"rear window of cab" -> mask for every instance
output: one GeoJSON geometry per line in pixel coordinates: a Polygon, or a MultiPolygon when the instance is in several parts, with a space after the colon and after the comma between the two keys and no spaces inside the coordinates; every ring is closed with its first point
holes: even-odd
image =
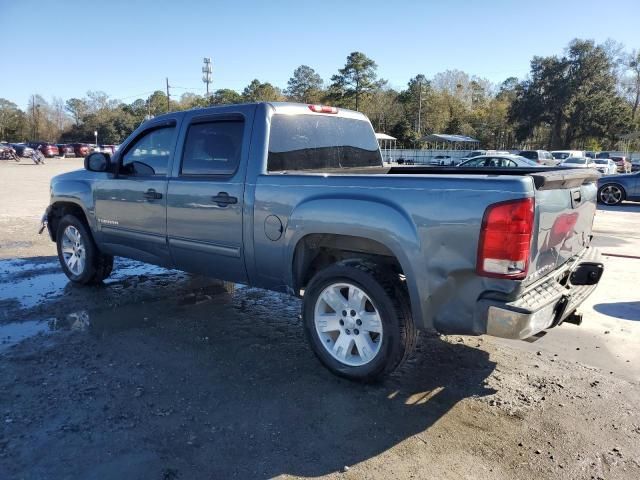
{"type": "Polygon", "coordinates": [[[304,171],[308,172],[341,169],[369,167],[378,167],[382,165],[382,159],[374,132],[369,122],[364,120],[326,115],[301,114],[297,115],[275,114],[271,119],[267,171],[272,172],[295,171],[304,171]]]}

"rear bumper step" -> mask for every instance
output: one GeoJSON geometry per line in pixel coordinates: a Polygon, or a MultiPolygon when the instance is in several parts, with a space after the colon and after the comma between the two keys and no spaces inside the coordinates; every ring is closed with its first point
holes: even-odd
{"type": "Polygon", "coordinates": [[[583,251],[581,256],[574,260],[569,266],[552,273],[547,280],[527,290],[516,300],[507,303],[489,299],[480,299],[477,306],[480,313],[486,320],[486,333],[493,336],[515,339],[527,338],[541,331],[558,325],[565,321],[580,325],[581,319],[575,312],[580,305],[595,289],[602,275],[602,266],[597,248],[589,247],[583,251]]]}

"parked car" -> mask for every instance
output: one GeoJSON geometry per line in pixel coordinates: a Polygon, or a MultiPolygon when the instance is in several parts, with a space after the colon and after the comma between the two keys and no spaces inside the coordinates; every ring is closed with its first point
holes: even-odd
{"type": "Polygon", "coordinates": [[[595,167],[598,171],[604,175],[612,175],[617,173],[617,165],[610,159],[594,159],[592,163],[595,163],[595,167]]]}
{"type": "Polygon", "coordinates": [[[597,250],[589,245],[595,209],[597,171],[568,169],[559,177],[556,167],[503,170],[488,175],[485,169],[467,169],[463,175],[429,167],[384,166],[373,128],[363,113],[324,106],[281,103],[256,103],[174,112],[146,121],[133,132],[114,156],[96,152],[85,158],[85,170],[66,173],[53,177],[43,224],[56,244],[60,266],[71,282],[82,285],[99,283],[111,274],[114,256],[122,256],[302,297],[302,327],[317,358],[336,375],[368,382],[392,372],[413,350],[418,329],[463,334],[526,338],[556,325],[581,321],[575,310],[596,287],[602,271],[597,250]]]}
{"type": "Polygon", "coordinates": [[[596,158],[596,152],[592,151],[586,151],[585,154],[586,157],[594,159],[596,158]]]}
{"type": "Polygon", "coordinates": [[[596,158],[599,159],[609,159],[610,157],[610,152],[604,151],[596,153],[596,158]]]}
{"type": "Polygon", "coordinates": [[[613,161],[614,161],[617,166],[617,171],[620,173],[630,173],[631,171],[631,162],[624,156],[612,156],[609,158],[613,161]]]}
{"type": "Polygon", "coordinates": [[[616,205],[626,200],[633,201],[640,201],[640,170],[634,173],[620,174],[611,176],[603,177],[598,180],[598,201],[607,205],[616,205]]]}
{"type": "Polygon", "coordinates": [[[576,168],[591,168],[596,169],[596,165],[595,160],[587,157],[568,157],[559,165],[563,167],[576,168]]]}
{"type": "Polygon", "coordinates": [[[429,161],[430,165],[440,166],[451,165],[452,163],[451,156],[447,155],[436,155],[429,161]]]}
{"type": "Polygon", "coordinates": [[[51,158],[59,155],[59,151],[57,145],[45,142],[30,142],[26,144],[32,148],[37,149],[47,158],[51,158]]]}
{"type": "Polygon", "coordinates": [[[115,152],[115,145],[100,145],[100,151],[104,153],[114,154],[115,152]]]}
{"type": "Polygon", "coordinates": [[[18,156],[26,158],[31,158],[34,152],[34,149],[25,144],[11,144],[15,151],[18,156]]]}
{"type": "Polygon", "coordinates": [[[91,148],[88,144],[80,143],[72,143],[74,144],[69,144],[73,147],[75,155],[75,156],[79,158],[83,158],[90,154],[91,152],[91,148]]]}
{"type": "Polygon", "coordinates": [[[491,168],[523,168],[540,167],[543,166],[534,161],[518,155],[505,154],[503,155],[484,155],[476,157],[458,164],[458,167],[468,167],[491,168]]]}
{"type": "Polygon", "coordinates": [[[507,151],[491,150],[477,150],[471,152],[467,155],[459,159],[460,162],[463,162],[469,159],[477,157],[477,156],[493,154],[498,154],[502,155],[506,154],[510,154],[511,153],[507,151]]]}
{"type": "Polygon", "coordinates": [[[559,150],[555,151],[551,151],[553,158],[562,162],[568,158],[575,157],[582,158],[586,156],[584,151],[572,150],[559,150]]]}
{"type": "Polygon", "coordinates": [[[557,165],[560,162],[554,158],[551,153],[545,150],[523,150],[518,153],[518,155],[534,161],[539,164],[551,166],[557,165]]]}
{"type": "Polygon", "coordinates": [[[75,157],[75,152],[74,147],[68,144],[57,144],[58,149],[60,158],[61,157],[75,157]]]}

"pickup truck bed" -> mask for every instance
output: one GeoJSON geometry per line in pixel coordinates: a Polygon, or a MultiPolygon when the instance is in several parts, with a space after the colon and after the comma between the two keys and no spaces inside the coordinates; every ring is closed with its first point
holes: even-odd
{"type": "Polygon", "coordinates": [[[121,256],[301,296],[305,329],[315,353],[332,372],[357,380],[372,380],[391,371],[411,353],[417,330],[435,330],[443,333],[488,334],[521,339],[568,320],[577,321],[575,310],[596,285],[603,270],[596,251],[589,246],[595,206],[597,172],[585,169],[500,169],[384,167],[369,120],[359,113],[318,106],[263,103],[220,107],[169,114],[142,124],[112,157],[100,152],[86,158],[85,169],[52,179],[51,202],[44,219],[52,239],[57,242],[61,266],[72,282],[97,283],[110,274],[113,256],[121,256]]]}

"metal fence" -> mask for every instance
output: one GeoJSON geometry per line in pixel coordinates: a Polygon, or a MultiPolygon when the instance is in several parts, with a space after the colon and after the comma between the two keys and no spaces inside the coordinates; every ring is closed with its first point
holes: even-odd
{"type": "MultiPolygon", "coordinates": [[[[381,151],[385,162],[390,163],[411,163],[419,165],[427,165],[431,164],[446,165],[456,164],[460,162],[460,159],[472,152],[472,150],[456,150],[412,149],[382,149],[381,151]]],[[[636,160],[640,162],[640,152],[612,152],[608,152],[613,156],[626,156],[632,161],[636,160]]],[[[510,150],[511,153],[518,153],[520,150],[510,150]]]]}

